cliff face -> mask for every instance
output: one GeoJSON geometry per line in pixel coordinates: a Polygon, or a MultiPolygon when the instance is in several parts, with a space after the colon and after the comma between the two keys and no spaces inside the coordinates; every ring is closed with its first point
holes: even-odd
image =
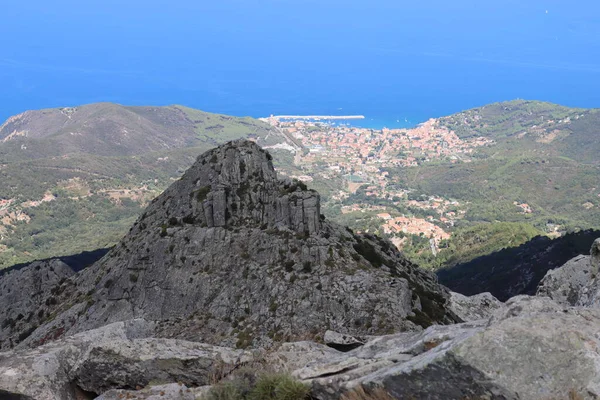
{"type": "Polygon", "coordinates": [[[449,292],[437,283],[435,276],[411,264],[389,242],[373,236],[356,234],[323,218],[320,214],[320,199],[317,192],[309,190],[300,182],[278,181],[269,155],[251,141],[235,141],[219,147],[200,156],[183,177],[155,199],[119,244],[97,263],[70,278],[53,290],[53,299],[32,311],[47,316],[30,336],[13,330],[13,344],[21,337],[25,345],[37,345],[62,336],[134,318],[157,321],[156,335],[243,347],[269,344],[274,341],[321,337],[327,329],[352,334],[373,334],[420,329],[433,323],[451,323],[458,319],[446,308],[449,292]]]}

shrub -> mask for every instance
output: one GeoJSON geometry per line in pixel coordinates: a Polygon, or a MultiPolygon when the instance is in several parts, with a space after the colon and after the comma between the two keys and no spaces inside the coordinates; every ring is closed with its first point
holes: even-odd
{"type": "Polygon", "coordinates": [[[206,397],[207,400],[243,400],[243,395],[233,382],[225,382],[213,386],[208,393],[206,397]]]}
{"type": "Polygon", "coordinates": [[[310,262],[311,261],[305,261],[303,264],[303,272],[307,273],[311,273],[312,271],[312,266],[310,262]]]}
{"type": "Polygon", "coordinates": [[[254,388],[250,393],[248,397],[249,400],[303,400],[308,398],[309,391],[309,387],[288,375],[280,374],[263,374],[258,380],[254,388]]]}
{"type": "Polygon", "coordinates": [[[375,267],[377,268],[381,266],[384,262],[384,260],[371,244],[365,241],[359,241],[353,247],[357,253],[361,255],[375,267]]]}
{"type": "Polygon", "coordinates": [[[211,190],[211,187],[209,186],[204,186],[199,189],[196,194],[196,197],[198,201],[203,201],[207,198],[208,194],[211,190]]]}
{"type": "Polygon", "coordinates": [[[268,400],[275,399],[275,390],[279,382],[280,376],[278,375],[273,375],[265,374],[259,378],[254,389],[250,393],[249,400],[268,400]]]}
{"type": "Polygon", "coordinates": [[[303,400],[307,398],[310,390],[308,385],[302,383],[294,379],[289,376],[283,376],[275,389],[275,400],[303,400]]]}

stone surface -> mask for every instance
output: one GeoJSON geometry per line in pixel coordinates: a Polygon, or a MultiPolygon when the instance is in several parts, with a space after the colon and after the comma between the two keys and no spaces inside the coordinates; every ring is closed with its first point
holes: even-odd
{"type": "Polygon", "coordinates": [[[328,346],[341,351],[347,351],[352,350],[363,345],[368,340],[364,337],[359,337],[351,335],[342,334],[334,331],[329,330],[325,332],[324,339],[324,343],[328,346]]]}
{"type": "Polygon", "coordinates": [[[571,305],[576,305],[579,301],[582,295],[582,290],[592,281],[594,276],[589,256],[581,255],[570,260],[566,264],[559,268],[549,271],[539,285],[537,291],[537,295],[551,298],[560,304],[571,305]]]}
{"type": "Polygon", "coordinates": [[[338,399],[343,392],[361,385],[367,389],[380,386],[394,399],[454,399],[475,398],[498,399],[560,399],[575,398],[590,399],[600,397],[600,338],[597,333],[600,325],[600,311],[596,310],[561,306],[550,299],[521,296],[511,300],[489,320],[448,326],[434,326],[421,333],[405,333],[377,338],[367,343],[363,347],[327,360],[311,364],[294,372],[294,376],[312,383],[315,395],[321,400],[338,399]]]}
{"type": "Polygon", "coordinates": [[[321,217],[319,195],[299,182],[278,180],[268,153],[252,142],[236,140],[201,155],[183,177],[153,201],[122,241],[104,258],[55,289],[55,304],[43,304],[33,312],[43,316],[36,330],[28,334],[20,346],[36,346],[66,335],[96,328],[112,322],[141,318],[158,322],[156,334],[162,337],[184,339],[234,347],[269,346],[273,343],[311,338],[322,339],[327,329],[350,335],[366,335],[421,329],[435,323],[451,323],[459,320],[445,308],[450,293],[438,283],[434,275],[417,267],[404,258],[389,241],[370,235],[359,235],[321,217]]]}
{"type": "Polygon", "coordinates": [[[505,305],[488,292],[470,296],[465,296],[455,292],[451,292],[450,300],[448,304],[449,309],[463,321],[473,321],[488,318],[505,305]]]}
{"type": "Polygon", "coordinates": [[[68,286],[68,279],[83,268],[99,259],[107,253],[108,249],[102,249],[92,252],[86,252],[76,255],[37,261],[31,263],[17,265],[0,271],[0,350],[8,349],[23,339],[43,322],[50,317],[48,310],[57,305],[57,292],[61,285],[68,286]]]}
{"type": "Polygon", "coordinates": [[[150,385],[165,384],[176,382],[195,387],[207,385],[217,377],[226,375],[238,366],[253,361],[253,353],[204,344],[171,339],[152,338],[153,324],[139,320],[111,324],[96,330],[89,331],[33,349],[12,351],[0,354],[0,390],[32,397],[38,400],[76,400],[78,391],[93,396],[115,389],[132,390],[150,385]]]}
{"type": "Polygon", "coordinates": [[[68,265],[57,259],[43,261],[37,261],[18,269],[14,269],[6,272],[0,277],[0,305],[2,305],[0,331],[0,349],[10,348],[13,344],[17,343],[38,326],[40,320],[46,317],[44,311],[38,311],[56,301],[55,288],[75,273],[68,265]]]}
{"type": "Polygon", "coordinates": [[[210,387],[189,388],[183,384],[177,383],[171,383],[173,384],[151,386],[137,391],[128,390],[114,389],[106,392],[95,399],[98,400],[121,400],[125,399],[138,400],[195,400],[200,399],[206,394],[210,387]]]}
{"type": "Polygon", "coordinates": [[[266,368],[276,371],[289,372],[302,368],[307,364],[330,359],[337,356],[340,352],[325,345],[309,341],[284,343],[274,351],[267,351],[260,355],[256,355],[257,362],[266,368]]]}

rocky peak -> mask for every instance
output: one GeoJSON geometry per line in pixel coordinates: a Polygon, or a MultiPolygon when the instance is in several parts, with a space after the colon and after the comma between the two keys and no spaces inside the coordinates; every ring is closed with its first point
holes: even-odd
{"type": "Polygon", "coordinates": [[[319,195],[299,181],[278,181],[268,153],[250,141],[234,141],[201,155],[184,176],[153,201],[122,241],[97,263],[73,276],[53,290],[53,299],[27,311],[42,316],[40,326],[32,332],[13,331],[13,343],[21,341],[20,346],[35,346],[71,334],[100,327],[110,323],[140,318],[156,322],[156,335],[238,347],[263,346],[289,339],[321,338],[328,329],[352,336],[418,330],[436,323],[446,324],[460,320],[447,306],[450,292],[439,284],[432,273],[422,270],[405,259],[390,242],[372,235],[360,235],[320,217],[319,195]]]}
{"type": "Polygon", "coordinates": [[[202,154],[190,169],[160,197],[156,199],[144,215],[143,222],[146,226],[149,220],[169,221],[170,225],[189,223],[207,227],[264,226],[268,228],[290,229],[296,232],[311,234],[319,232],[321,224],[320,219],[320,198],[317,192],[310,190],[300,181],[279,181],[273,168],[271,155],[253,142],[245,140],[237,140],[202,154]]]}

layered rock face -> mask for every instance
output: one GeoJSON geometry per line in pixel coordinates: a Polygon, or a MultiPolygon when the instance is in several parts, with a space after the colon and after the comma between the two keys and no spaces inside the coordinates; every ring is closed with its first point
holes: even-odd
{"type": "Polygon", "coordinates": [[[450,293],[437,283],[435,276],[411,264],[389,242],[373,236],[358,235],[321,217],[319,195],[299,182],[278,181],[268,153],[250,141],[237,141],[219,147],[202,155],[186,173],[151,204],[122,241],[103,259],[55,288],[52,304],[43,304],[35,312],[45,316],[39,327],[28,336],[21,332],[22,346],[35,346],[63,336],[103,326],[109,323],[139,318],[157,322],[155,335],[239,347],[258,346],[298,338],[321,338],[328,328],[346,334],[360,335],[419,330],[434,323],[451,323],[459,319],[445,307],[450,293]]]}

